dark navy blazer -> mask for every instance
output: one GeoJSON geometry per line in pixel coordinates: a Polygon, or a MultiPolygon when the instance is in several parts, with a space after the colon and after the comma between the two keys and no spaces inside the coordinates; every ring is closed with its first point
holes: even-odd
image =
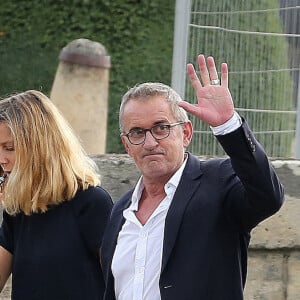
{"type": "MultiPolygon", "coordinates": [[[[159,285],[162,300],[243,300],[243,291],[246,279],[247,267],[247,250],[249,243],[251,230],[261,221],[278,211],[282,204],[284,196],[283,188],[278,179],[262,147],[255,139],[245,121],[240,128],[231,133],[216,137],[230,158],[220,158],[201,161],[189,153],[187,163],[166,217],[161,271],[159,285]]],[[[130,204],[133,189],[115,203],[102,245],[102,265],[107,286],[104,300],[114,300],[114,280],[111,270],[111,263],[119,233],[125,220],[122,213],[130,204]]]]}

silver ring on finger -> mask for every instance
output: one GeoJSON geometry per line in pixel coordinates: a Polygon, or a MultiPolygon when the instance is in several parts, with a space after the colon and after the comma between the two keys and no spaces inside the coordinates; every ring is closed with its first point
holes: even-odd
{"type": "Polygon", "coordinates": [[[211,81],[211,85],[219,85],[220,84],[220,80],[218,79],[212,79],[211,81]]]}

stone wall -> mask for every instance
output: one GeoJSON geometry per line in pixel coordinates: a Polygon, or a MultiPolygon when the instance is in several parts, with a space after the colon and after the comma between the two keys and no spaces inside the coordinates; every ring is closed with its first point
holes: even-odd
{"type": "MultiPolygon", "coordinates": [[[[245,300],[300,300],[300,294],[300,190],[299,186],[300,180],[300,161],[294,160],[285,161],[283,160],[273,160],[272,163],[285,188],[286,200],[281,210],[276,214],[258,225],[253,231],[249,251],[249,258],[247,284],[245,290],[245,300]]],[[[115,202],[122,194],[135,185],[138,178],[139,174],[132,160],[126,155],[102,155],[93,157],[97,164],[102,175],[102,185],[111,195],[115,202]]],[[[10,281],[0,295],[0,300],[8,300],[10,292],[10,281]]]]}
{"type": "MultiPolygon", "coordinates": [[[[285,189],[286,199],[280,211],[257,226],[253,231],[249,251],[249,259],[247,283],[245,289],[245,300],[300,300],[300,186],[300,161],[296,160],[272,160],[272,163],[285,189]]],[[[114,201],[136,183],[139,174],[132,160],[126,155],[103,155],[95,157],[95,159],[102,175],[102,184],[110,193],[114,201]]]]}

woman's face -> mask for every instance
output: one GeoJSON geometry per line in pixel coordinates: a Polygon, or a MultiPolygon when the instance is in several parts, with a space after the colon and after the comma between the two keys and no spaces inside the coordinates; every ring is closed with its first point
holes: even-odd
{"type": "Polygon", "coordinates": [[[1,167],[6,174],[9,175],[13,168],[15,163],[15,153],[14,142],[9,128],[5,122],[0,122],[0,163],[1,167]]]}

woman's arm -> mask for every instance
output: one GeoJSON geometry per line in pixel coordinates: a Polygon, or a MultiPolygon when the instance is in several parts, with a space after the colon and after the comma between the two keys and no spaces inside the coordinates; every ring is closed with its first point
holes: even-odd
{"type": "Polygon", "coordinates": [[[12,264],[13,256],[11,253],[1,246],[0,247],[0,292],[1,292],[7,281],[11,273],[12,269],[12,264]]]}

